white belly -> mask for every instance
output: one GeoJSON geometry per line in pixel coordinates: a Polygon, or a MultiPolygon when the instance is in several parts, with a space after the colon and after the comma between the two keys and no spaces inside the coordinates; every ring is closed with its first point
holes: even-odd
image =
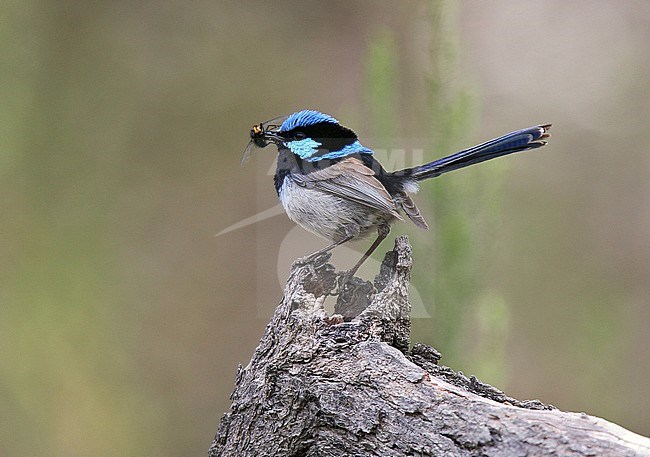
{"type": "Polygon", "coordinates": [[[345,237],[345,225],[359,229],[360,235],[368,233],[375,227],[379,220],[388,221],[391,217],[368,206],[338,197],[330,193],[311,188],[307,188],[297,185],[290,176],[286,176],[279,194],[281,202],[289,218],[305,229],[319,236],[332,241],[337,241],[345,237]]]}

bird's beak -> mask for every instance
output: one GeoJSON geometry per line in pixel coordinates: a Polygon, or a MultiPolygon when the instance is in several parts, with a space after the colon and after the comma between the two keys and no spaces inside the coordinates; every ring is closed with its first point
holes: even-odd
{"type": "Polygon", "coordinates": [[[277,144],[281,143],[285,140],[276,132],[272,131],[266,131],[263,136],[266,141],[277,144]]]}

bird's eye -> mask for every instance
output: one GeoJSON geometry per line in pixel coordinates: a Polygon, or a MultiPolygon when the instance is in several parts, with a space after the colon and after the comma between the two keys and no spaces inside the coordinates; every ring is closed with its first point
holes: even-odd
{"type": "Polygon", "coordinates": [[[297,140],[302,140],[306,138],[306,134],[305,133],[301,131],[297,131],[296,133],[295,131],[294,138],[297,140]]]}

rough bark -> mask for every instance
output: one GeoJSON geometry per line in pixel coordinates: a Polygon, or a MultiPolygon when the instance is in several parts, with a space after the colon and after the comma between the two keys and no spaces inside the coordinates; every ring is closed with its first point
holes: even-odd
{"type": "Polygon", "coordinates": [[[346,311],[329,317],[324,308],[325,298],[337,288],[337,275],[325,257],[319,265],[294,264],[282,298],[248,366],[238,370],[230,410],[223,417],[209,452],[210,456],[495,456],[635,456],[650,455],[650,440],[604,420],[581,413],[563,412],[537,401],[518,401],[479,381],[438,365],[439,353],[433,348],[417,344],[410,349],[410,306],[407,293],[411,267],[411,249],[405,236],[396,239],[395,250],[387,254],[374,286],[355,277],[338,297],[335,311],[346,311]]]}

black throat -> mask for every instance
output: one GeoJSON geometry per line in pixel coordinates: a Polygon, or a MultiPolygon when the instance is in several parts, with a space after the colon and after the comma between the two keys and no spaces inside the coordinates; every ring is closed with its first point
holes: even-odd
{"type": "Polygon", "coordinates": [[[293,173],[301,173],[301,167],[299,161],[303,162],[287,148],[279,148],[275,174],[274,177],[274,183],[276,191],[279,197],[281,187],[282,187],[285,177],[293,173]]]}

